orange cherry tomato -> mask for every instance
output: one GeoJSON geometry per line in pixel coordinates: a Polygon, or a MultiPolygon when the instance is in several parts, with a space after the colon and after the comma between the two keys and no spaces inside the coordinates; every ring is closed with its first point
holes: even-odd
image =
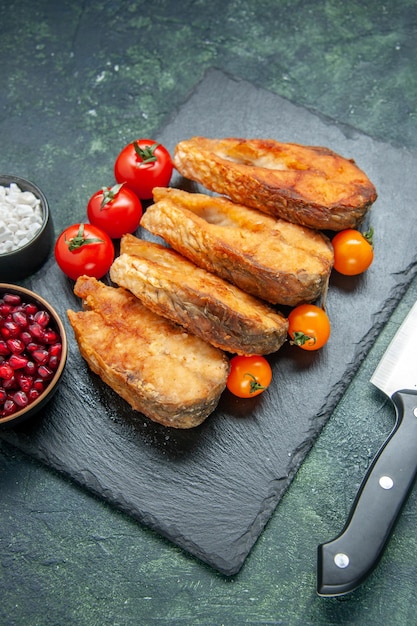
{"type": "Polygon", "coordinates": [[[241,398],[248,398],[256,396],[262,393],[270,385],[272,378],[272,372],[269,362],[262,356],[243,356],[239,355],[233,357],[230,362],[230,371],[227,383],[227,387],[231,393],[241,398]]]}
{"type": "Polygon", "coordinates": [[[360,274],[367,270],[372,263],[374,255],[372,243],[372,230],[364,235],[357,230],[353,229],[347,229],[336,234],[332,240],[334,252],[334,269],[342,274],[351,276],[360,274]]]}
{"type": "Polygon", "coordinates": [[[288,317],[289,326],[288,331],[291,338],[291,343],[305,350],[309,351],[318,350],[326,344],[330,336],[331,328],[329,318],[323,309],[315,305],[309,304],[302,304],[292,310],[288,317]]]}

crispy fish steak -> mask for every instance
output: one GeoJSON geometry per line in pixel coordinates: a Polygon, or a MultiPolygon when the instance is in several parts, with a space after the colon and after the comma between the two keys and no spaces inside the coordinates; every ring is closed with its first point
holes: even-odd
{"type": "Polygon", "coordinates": [[[258,211],[232,202],[228,199],[187,192],[172,188],[154,188],[154,204],[150,206],[142,217],[141,225],[152,233],[165,239],[173,248],[199,266],[238,286],[242,290],[270,303],[292,306],[315,300],[325,291],[333,263],[333,251],[330,241],[321,233],[264,214],[258,211]]]}
{"type": "Polygon", "coordinates": [[[175,167],[185,177],[203,184],[206,188],[229,197],[234,201],[257,209],[274,216],[315,229],[337,231],[358,226],[377,197],[376,189],[364,172],[359,169],[353,160],[347,159],[324,147],[304,146],[292,143],[282,143],[268,139],[246,139],[236,138],[212,139],[201,137],[194,137],[177,144],[174,156],[175,167]]]}
{"type": "Polygon", "coordinates": [[[131,235],[125,235],[121,241],[121,255],[116,258],[110,270],[110,276],[112,281],[129,290],[141,300],[151,310],[183,326],[190,332],[217,347],[230,352],[244,355],[259,354],[267,354],[277,351],[286,339],[288,327],[287,320],[264,302],[253,297],[215,275],[197,266],[173,250],[156,243],[141,240],[131,235]]]}
{"type": "Polygon", "coordinates": [[[214,410],[225,387],[229,369],[229,361],[224,353],[149,310],[132,294],[125,289],[109,287],[93,278],[82,276],[77,281],[73,292],[82,299],[86,310],[77,312],[69,310],[67,314],[75,335],[81,354],[93,371],[136,410],[141,412],[152,420],[171,427],[184,429],[197,426],[214,410]]]}

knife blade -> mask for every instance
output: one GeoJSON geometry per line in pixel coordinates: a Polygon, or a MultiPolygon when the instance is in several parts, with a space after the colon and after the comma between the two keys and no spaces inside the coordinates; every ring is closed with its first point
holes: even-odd
{"type": "Polygon", "coordinates": [[[395,523],[417,476],[417,301],[397,331],[371,378],[371,382],[390,398],[395,408],[396,418],[394,428],[372,461],[359,489],[344,527],[340,534],[333,540],[319,545],[317,553],[317,593],[321,596],[337,596],[345,594],[360,586],[377,565],[393,529],[395,523]]]}

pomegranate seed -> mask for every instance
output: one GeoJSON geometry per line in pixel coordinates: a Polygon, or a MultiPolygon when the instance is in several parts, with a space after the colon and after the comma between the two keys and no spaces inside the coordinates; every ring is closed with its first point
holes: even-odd
{"type": "Polygon", "coordinates": [[[4,381],[7,380],[11,379],[13,377],[14,371],[12,367],[6,362],[0,364],[0,376],[4,381]]]}
{"type": "Polygon", "coordinates": [[[5,293],[3,297],[3,302],[14,306],[17,306],[21,304],[21,296],[17,294],[5,293]]]}
{"type": "Polygon", "coordinates": [[[45,382],[42,378],[38,378],[34,380],[33,384],[33,388],[37,390],[37,391],[41,393],[44,390],[45,386],[45,382]]]}
{"type": "Polygon", "coordinates": [[[20,390],[16,392],[13,396],[13,400],[19,409],[23,408],[28,405],[28,398],[25,392],[20,390]]]}
{"type": "Polygon", "coordinates": [[[3,356],[8,356],[10,353],[9,349],[5,340],[0,340],[0,355],[3,356]]]}
{"type": "Polygon", "coordinates": [[[26,365],[24,369],[24,370],[26,374],[31,376],[35,375],[36,371],[37,371],[37,367],[35,363],[33,361],[29,360],[26,365]]]}
{"type": "Polygon", "coordinates": [[[43,310],[39,310],[34,316],[34,321],[40,325],[41,327],[46,328],[50,320],[50,316],[48,312],[43,310]]]}
{"type": "Polygon", "coordinates": [[[13,354],[21,354],[24,350],[25,349],[25,345],[22,340],[18,338],[14,338],[12,339],[8,339],[6,343],[8,347],[10,352],[13,354]]]}
{"type": "Polygon", "coordinates": [[[13,306],[2,303],[0,306],[0,314],[3,319],[6,319],[9,314],[13,311],[13,306]]]}
{"type": "Polygon", "coordinates": [[[30,325],[28,329],[33,338],[42,340],[44,332],[44,330],[38,323],[34,323],[30,325]]]}
{"type": "Polygon", "coordinates": [[[9,359],[9,364],[13,370],[17,370],[26,367],[27,363],[28,363],[28,359],[26,356],[22,355],[14,355],[13,353],[9,359]]]}
{"type": "Polygon", "coordinates": [[[20,336],[20,338],[26,346],[32,341],[32,337],[30,333],[27,331],[23,331],[20,336]]]}
{"type": "Polygon", "coordinates": [[[25,310],[28,316],[34,316],[38,310],[38,307],[33,303],[28,303],[24,305],[25,310]]]}
{"type": "Polygon", "coordinates": [[[38,374],[42,379],[47,380],[49,379],[53,376],[53,372],[50,368],[45,365],[40,365],[40,367],[38,369],[38,374]]]}
{"type": "Polygon", "coordinates": [[[13,321],[6,321],[3,326],[2,325],[1,332],[2,334],[5,339],[16,337],[20,334],[20,329],[18,325],[13,321]]]}
{"type": "Polygon", "coordinates": [[[44,332],[43,337],[43,342],[49,345],[55,343],[59,340],[59,336],[54,330],[50,329],[46,329],[44,332]]]}
{"type": "Polygon", "coordinates": [[[18,385],[16,379],[14,375],[11,376],[11,377],[7,379],[3,379],[3,388],[8,390],[15,389],[19,386],[18,385]]]}
{"type": "Polygon", "coordinates": [[[32,354],[35,350],[37,350],[41,347],[40,344],[36,343],[31,341],[31,342],[26,345],[26,350],[30,353],[32,354]]]}
{"type": "Polygon", "coordinates": [[[49,350],[49,354],[52,356],[55,356],[60,357],[62,353],[62,344],[58,342],[50,346],[49,350]]]}
{"type": "Polygon", "coordinates": [[[51,369],[55,371],[58,367],[60,360],[61,359],[57,356],[53,356],[55,355],[51,356],[50,356],[48,361],[48,365],[51,369]]]}
{"type": "Polygon", "coordinates": [[[19,385],[20,389],[26,393],[28,393],[33,386],[33,377],[31,376],[20,373],[18,373],[17,375],[16,373],[16,378],[19,385]]]}
{"type": "Polygon", "coordinates": [[[8,399],[4,402],[3,409],[3,415],[6,416],[13,414],[17,409],[16,405],[12,399],[8,399]]]}
{"type": "Polygon", "coordinates": [[[32,387],[28,392],[28,397],[31,402],[35,400],[41,395],[39,391],[36,389],[32,387]]]}
{"type": "Polygon", "coordinates": [[[3,404],[7,398],[7,393],[5,389],[4,388],[0,388],[0,403],[3,404]]]}
{"type": "Polygon", "coordinates": [[[17,310],[13,312],[12,316],[12,320],[21,328],[25,328],[28,324],[27,317],[25,312],[21,310],[17,310]]]}
{"type": "Polygon", "coordinates": [[[39,364],[45,364],[49,358],[49,354],[47,350],[45,349],[41,349],[39,348],[32,353],[32,358],[39,364]]]}

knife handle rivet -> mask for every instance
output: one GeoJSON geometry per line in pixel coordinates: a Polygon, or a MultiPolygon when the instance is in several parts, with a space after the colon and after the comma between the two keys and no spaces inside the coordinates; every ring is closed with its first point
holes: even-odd
{"type": "Polygon", "coordinates": [[[388,490],[392,488],[394,484],[394,483],[391,477],[387,476],[381,476],[379,480],[379,483],[380,487],[386,490],[388,490]]]}
{"type": "Polygon", "coordinates": [[[344,553],[336,553],[334,557],[334,561],[335,565],[341,569],[348,567],[350,561],[349,560],[349,556],[344,553]]]}

